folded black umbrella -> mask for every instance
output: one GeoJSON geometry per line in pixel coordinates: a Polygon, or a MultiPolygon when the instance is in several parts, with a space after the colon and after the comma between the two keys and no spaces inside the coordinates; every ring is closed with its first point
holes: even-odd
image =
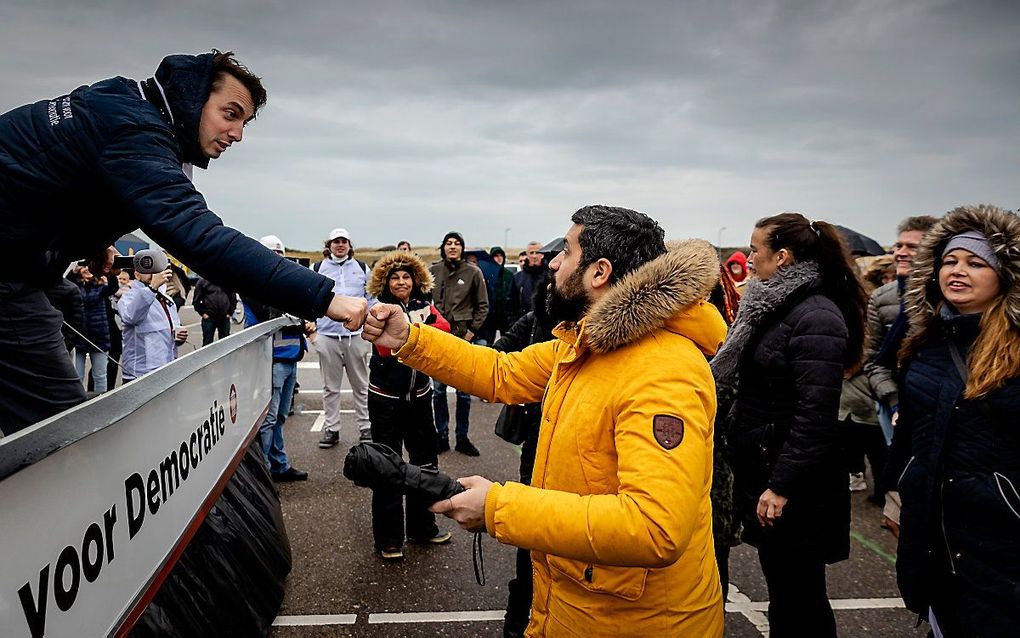
{"type": "Polygon", "coordinates": [[[462,485],[450,477],[440,472],[434,467],[413,465],[404,461],[402,457],[385,444],[367,442],[352,446],[345,459],[343,471],[344,476],[359,486],[374,489],[389,489],[416,496],[425,502],[432,503],[449,498],[465,489],[462,485]]]}

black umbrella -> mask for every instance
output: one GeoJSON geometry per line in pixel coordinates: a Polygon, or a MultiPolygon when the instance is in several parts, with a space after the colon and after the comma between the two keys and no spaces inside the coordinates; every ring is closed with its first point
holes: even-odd
{"type": "Polygon", "coordinates": [[[389,489],[416,496],[429,504],[449,498],[458,493],[464,491],[464,487],[450,477],[438,471],[434,465],[416,466],[405,462],[401,456],[385,445],[377,443],[360,443],[349,450],[344,462],[343,471],[344,476],[353,481],[357,486],[375,489],[389,489]]]}
{"type": "Polygon", "coordinates": [[[879,256],[887,254],[885,249],[877,242],[873,239],[854,230],[838,225],[833,224],[834,228],[839,232],[853,256],[879,256]]]}
{"type": "Polygon", "coordinates": [[[563,250],[565,242],[563,237],[558,237],[548,243],[538,251],[548,256],[550,254],[554,256],[563,250]]]}

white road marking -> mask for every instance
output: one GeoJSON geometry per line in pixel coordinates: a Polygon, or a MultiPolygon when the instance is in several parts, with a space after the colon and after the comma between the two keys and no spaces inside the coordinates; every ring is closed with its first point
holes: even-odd
{"type": "Polygon", "coordinates": [[[468,622],[477,622],[498,621],[503,619],[505,615],[505,610],[496,610],[492,611],[431,612],[395,613],[386,613],[370,614],[368,624],[398,624],[421,623],[468,622]]]}
{"type": "MultiPolygon", "coordinates": [[[[506,610],[453,611],[392,613],[374,613],[368,615],[368,624],[404,624],[427,623],[480,622],[502,621],[506,610]]],[[[762,636],[769,636],[770,630],[765,612],[768,606],[768,601],[752,601],[731,583],[725,612],[741,614],[751,622],[762,636]]],[[[274,622],[274,626],[309,626],[352,625],[356,623],[357,614],[343,614],[341,615],[305,615],[279,616],[274,622]]],[[[861,599],[830,599],[833,610],[890,609],[905,608],[901,598],[863,598],[861,599]]]]}
{"type": "Polygon", "coordinates": [[[337,625],[352,625],[356,623],[357,618],[357,614],[346,614],[342,615],[316,615],[294,616],[278,616],[273,623],[274,626],[314,626],[337,625]]]}
{"type": "Polygon", "coordinates": [[[310,430],[312,432],[320,432],[323,430],[325,422],[325,416],[321,414],[316,418],[310,430]]]}
{"type": "MultiPolygon", "coordinates": [[[[299,413],[302,415],[323,415],[325,410],[303,410],[299,413]]],[[[356,412],[351,409],[341,409],[339,414],[353,414],[356,412]]]]}
{"type": "MultiPolygon", "coordinates": [[[[754,625],[758,632],[763,636],[768,637],[770,631],[767,616],[759,610],[750,609],[751,601],[747,596],[740,592],[736,586],[730,583],[727,599],[726,610],[741,614],[750,622],[754,625]]],[[[766,610],[768,602],[764,603],[766,610]]]]}

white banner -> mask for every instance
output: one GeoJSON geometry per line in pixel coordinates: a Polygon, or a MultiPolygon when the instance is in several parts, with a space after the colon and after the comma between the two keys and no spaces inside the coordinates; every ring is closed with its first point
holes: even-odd
{"type": "Polygon", "coordinates": [[[0,481],[0,636],[100,636],[117,632],[128,616],[134,622],[215,501],[263,417],[271,394],[272,336],[256,338],[240,333],[99,398],[6,439],[0,439],[0,455],[15,448],[13,440],[26,437],[44,438],[41,428],[67,426],[67,419],[95,420],[99,425],[70,443],[0,481]],[[113,422],[103,422],[104,407],[109,415],[127,414],[113,422]],[[137,401],[125,412],[124,401],[137,401]]]}

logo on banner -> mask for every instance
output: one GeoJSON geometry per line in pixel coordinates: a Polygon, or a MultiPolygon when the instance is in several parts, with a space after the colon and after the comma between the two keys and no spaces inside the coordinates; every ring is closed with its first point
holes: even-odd
{"type": "Polygon", "coordinates": [[[233,383],[229,391],[229,413],[232,425],[236,423],[238,408],[238,403],[236,387],[233,383]]]}

